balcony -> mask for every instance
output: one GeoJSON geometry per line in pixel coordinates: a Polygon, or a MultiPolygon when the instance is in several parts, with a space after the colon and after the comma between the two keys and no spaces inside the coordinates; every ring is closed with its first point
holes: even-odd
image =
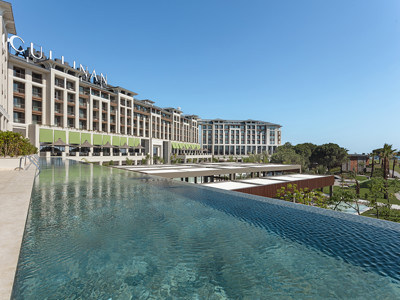
{"type": "Polygon", "coordinates": [[[23,88],[14,88],[14,94],[26,95],[25,94],[25,89],[23,88]]]}
{"type": "Polygon", "coordinates": [[[55,86],[59,87],[64,88],[64,82],[59,80],[56,80],[55,82],[55,86]]]}
{"type": "Polygon", "coordinates": [[[32,110],[33,114],[35,112],[42,112],[42,106],[32,106],[32,110]]]}
{"type": "Polygon", "coordinates": [[[36,100],[40,100],[41,102],[42,98],[42,93],[32,93],[32,98],[36,100]]]}
{"type": "Polygon", "coordinates": [[[23,105],[18,107],[19,106],[15,106],[14,104],[14,110],[13,108],[14,112],[25,112],[25,109],[23,105]]]}
{"type": "Polygon", "coordinates": [[[42,78],[32,77],[32,81],[36,83],[42,84],[43,81],[42,78]]]}
{"type": "Polygon", "coordinates": [[[25,119],[23,118],[14,118],[14,122],[17,123],[25,123],[25,119]]]}

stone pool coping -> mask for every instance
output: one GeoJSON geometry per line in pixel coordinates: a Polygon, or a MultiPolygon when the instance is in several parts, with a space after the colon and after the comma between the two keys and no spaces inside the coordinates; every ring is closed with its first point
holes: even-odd
{"type": "Polygon", "coordinates": [[[31,197],[32,189],[37,169],[32,165],[25,170],[18,171],[8,170],[0,170],[0,275],[0,299],[10,299],[21,246],[31,197]]]}

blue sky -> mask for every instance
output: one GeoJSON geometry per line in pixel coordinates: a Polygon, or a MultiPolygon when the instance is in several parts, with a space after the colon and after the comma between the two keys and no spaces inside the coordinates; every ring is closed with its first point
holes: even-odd
{"type": "Polygon", "coordinates": [[[160,107],[181,107],[185,114],[197,114],[202,118],[254,119],[282,124],[283,141],[294,144],[308,142],[319,144],[333,142],[354,152],[367,152],[382,146],[386,142],[400,150],[400,0],[333,0],[329,1],[313,0],[246,0],[210,0],[83,1],[24,0],[12,1],[17,32],[25,41],[41,45],[46,53],[51,49],[56,57],[63,55],[68,62],[75,61],[107,75],[109,83],[122,86],[138,93],[137,99],[152,99],[160,107]]]}

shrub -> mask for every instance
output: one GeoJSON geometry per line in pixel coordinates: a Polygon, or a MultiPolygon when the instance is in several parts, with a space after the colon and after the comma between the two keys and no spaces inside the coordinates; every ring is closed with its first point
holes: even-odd
{"type": "Polygon", "coordinates": [[[20,133],[16,133],[11,131],[0,131],[0,155],[5,157],[8,156],[14,157],[15,156],[35,154],[39,151],[35,146],[30,143],[29,139],[23,137],[20,133]]]}
{"type": "Polygon", "coordinates": [[[131,160],[128,158],[126,158],[126,165],[133,165],[133,160],[131,160]]]}

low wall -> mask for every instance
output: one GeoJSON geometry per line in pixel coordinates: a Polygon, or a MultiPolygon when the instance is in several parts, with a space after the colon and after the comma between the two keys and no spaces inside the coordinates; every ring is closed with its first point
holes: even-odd
{"type": "Polygon", "coordinates": [[[276,197],[277,190],[283,187],[287,187],[288,183],[292,185],[296,184],[298,189],[303,188],[301,189],[308,188],[309,190],[322,188],[326,186],[332,186],[334,183],[334,176],[323,176],[325,177],[301,180],[288,182],[284,182],[275,184],[261,186],[237,189],[233,191],[239,192],[272,198],[276,197]]]}
{"type": "MultiPolygon", "coordinates": [[[[20,159],[19,157],[15,158],[0,158],[0,170],[13,170],[18,167],[19,167],[20,159]]],[[[22,167],[24,167],[24,164],[25,160],[23,159],[22,163],[22,167]]]]}

